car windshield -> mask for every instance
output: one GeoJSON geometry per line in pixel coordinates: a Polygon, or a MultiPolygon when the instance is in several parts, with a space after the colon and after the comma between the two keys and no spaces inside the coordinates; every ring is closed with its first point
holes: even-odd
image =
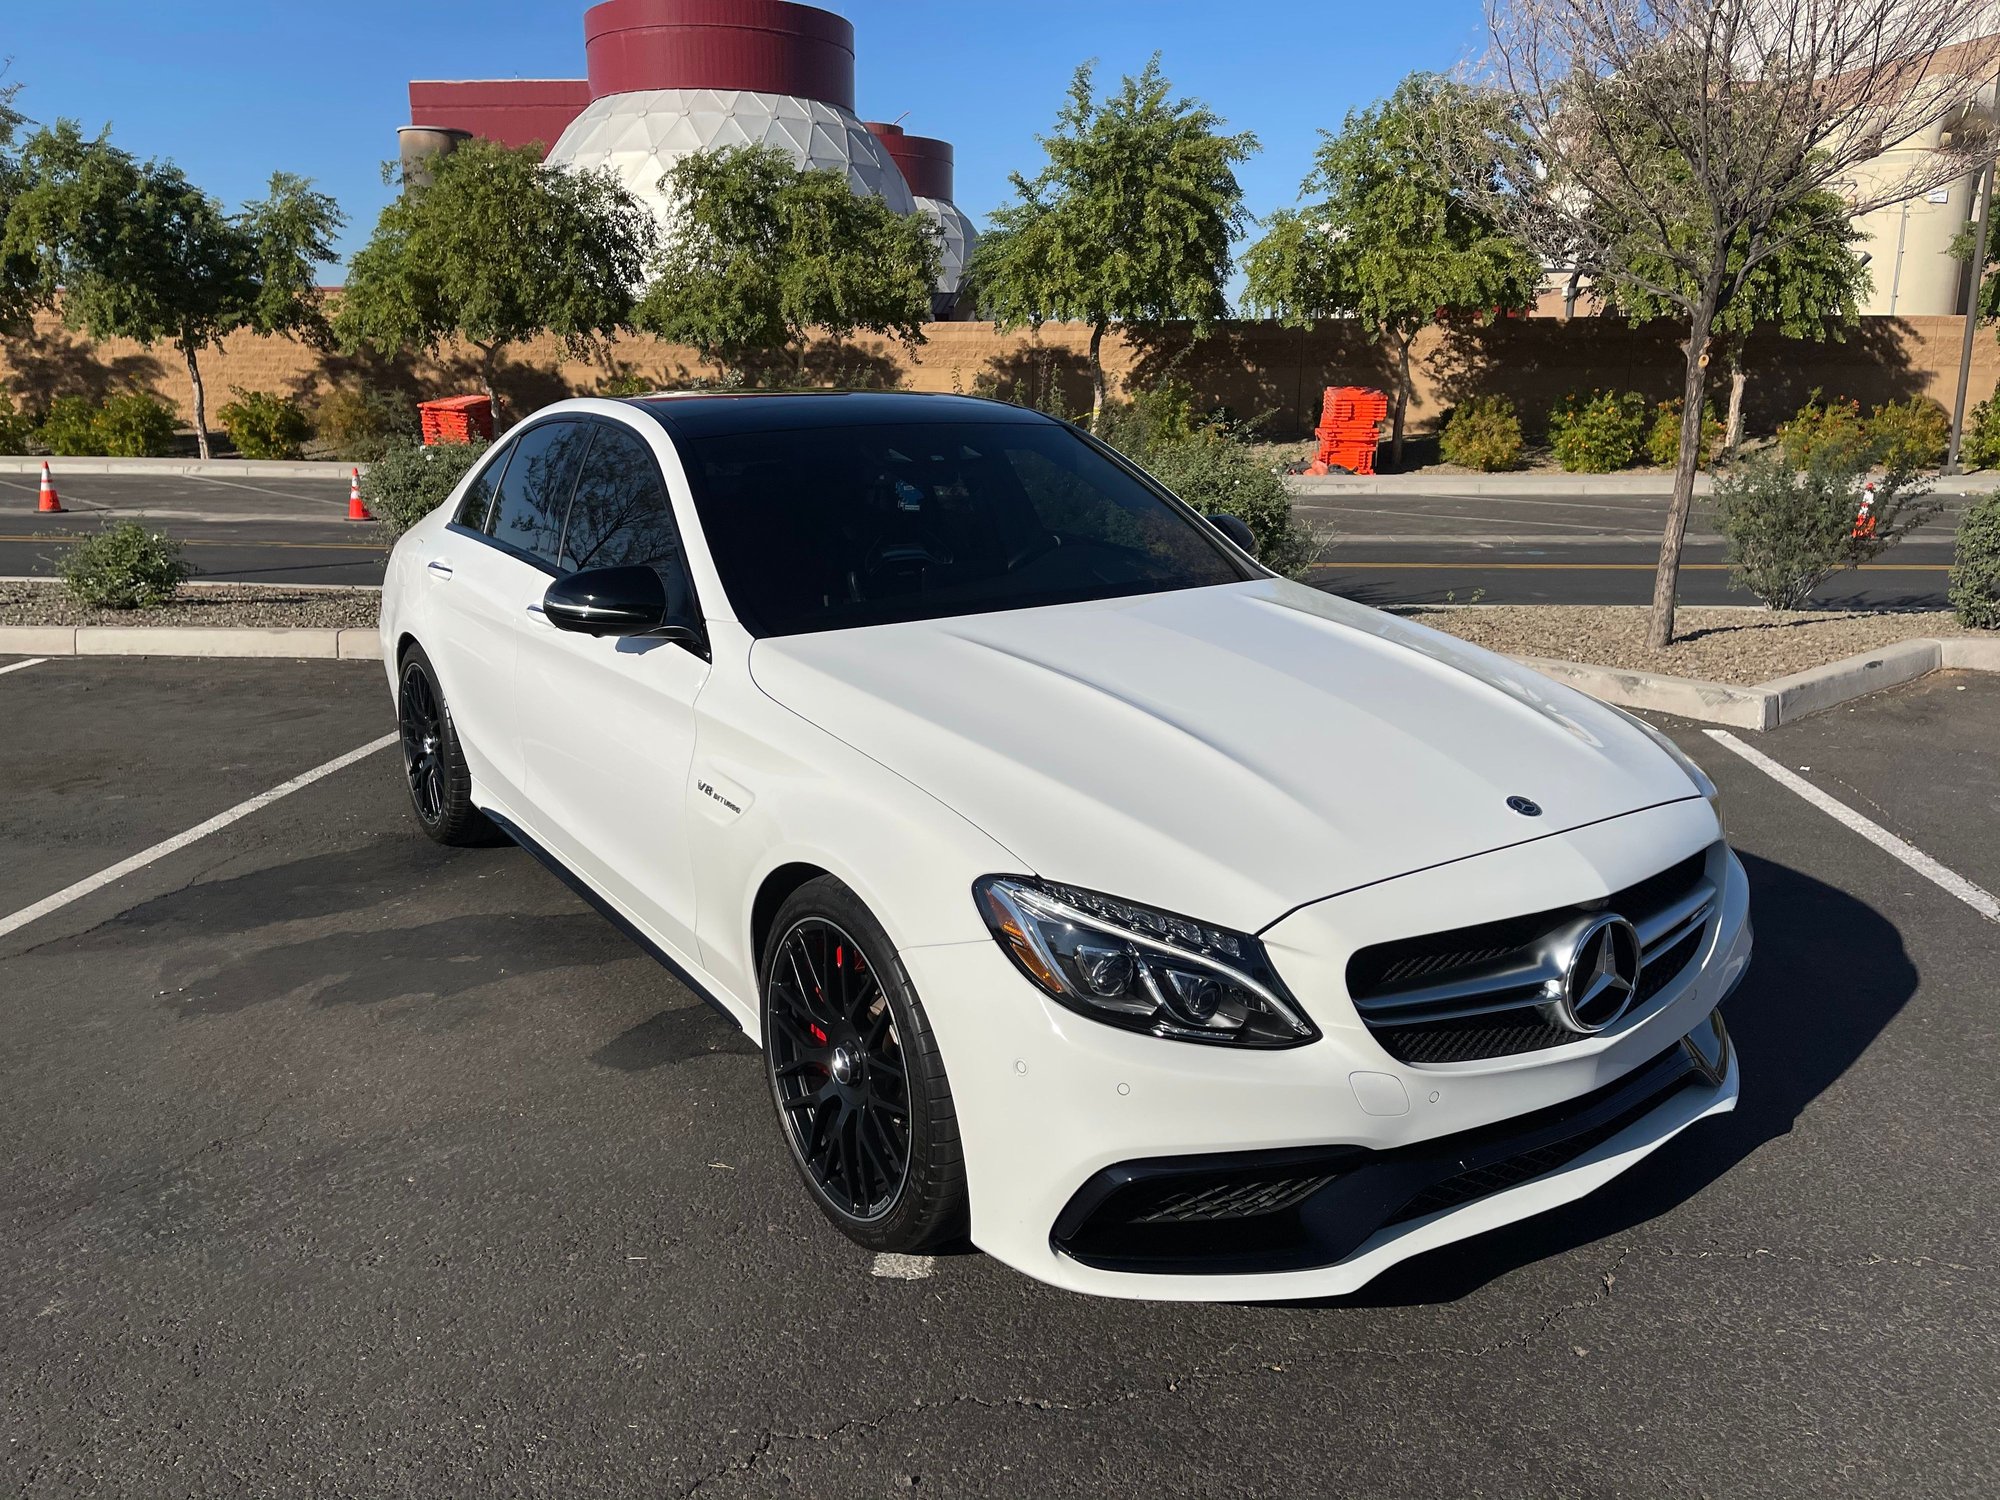
{"type": "Polygon", "coordinates": [[[1197,518],[1170,502],[1064,425],[1011,420],[832,426],[691,437],[680,443],[709,549],[738,619],[757,635],[784,635],[1235,583],[1254,575],[1197,518]]]}

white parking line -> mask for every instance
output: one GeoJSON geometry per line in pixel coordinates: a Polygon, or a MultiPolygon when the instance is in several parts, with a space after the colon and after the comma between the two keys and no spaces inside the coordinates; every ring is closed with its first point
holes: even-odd
{"type": "Polygon", "coordinates": [[[0,675],[5,675],[9,673],[25,669],[46,662],[47,658],[29,658],[0,668],[0,675]]]}
{"type": "Polygon", "coordinates": [[[909,1280],[927,1279],[935,1273],[936,1257],[882,1252],[876,1255],[871,1266],[871,1275],[878,1278],[909,1280]]]}
{"type": "Polygon", "coordinates": [[[389,733],[237,805],[185,831],[148,848],[0,920],[0,938],[16,930],[208,836],[336,772],[398,742],[399,734],[389,733]]]}
{"type": "Polygon", "coordinates": [[[1899,837],[1834,798],[1727,731],[1710,729],[1705,734],[1852,830],[1890,854],[1991,921],[2000,923],[2000,899],[1953,871],[1899,837]]]}

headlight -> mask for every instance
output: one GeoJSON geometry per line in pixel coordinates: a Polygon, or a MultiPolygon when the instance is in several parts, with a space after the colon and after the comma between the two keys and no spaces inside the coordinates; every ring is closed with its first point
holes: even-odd
{"type": "Polygon", "coordinates": [[[1719,791],[1707,774],[1668,736],[1651,724],[1624,710],[1607,704],[1615,712],[1642,731],[1671,758],[1689,777],[1702,797],[1714,803],[1719,799],[1719,791]]]}
{"type": "Polygon", "coordinates": [[[985,876],[974,885],[975,900],[996,939],[1025,976],[1056,1001],[1090,1018],[1130,1030],[1181,1040],[1265,1048],[1291,1047],[1315,1040],[1320,1034],[1288,995],[1256,938],[1088,891],[1022,877],[985,876]]]}

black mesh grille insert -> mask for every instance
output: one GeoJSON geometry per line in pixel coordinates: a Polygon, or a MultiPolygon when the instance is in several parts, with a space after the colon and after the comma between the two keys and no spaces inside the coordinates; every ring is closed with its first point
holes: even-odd
{"type": "MultiPolygon", "coordinates": [[[[1704,881],[1709,850],[1703,850],[1598,902],[1560,908],[1361,948],[1348,963],[1349,994],[1358,1002],[1386,998],[1407,987],[1435,984],[1499,969],[1530,957],[1540,941],[1584,913],[1609,909],[1638,922],[1690,895],[1704,881]]],[[[1391,1057],[1407,1063],[1438,1064],[1510,1056],[1575,1042],[1578,1035],[1548,1020],[1532,990],[1518,991],[1522,1005],[1469,1016],[1434,1020],[1413,1016],[1372,1018],[1364,1007],[1362,1018],[1391,1057]]],[[[1705,927],[1699,927],[1647,962],[1641,974],[1634,1005],[1645,1004],[1675,980],[1698,952],[1705,927]]],[[[1505,1000],[1506,991],[1495,988],[1488,1000],[1505,1000]]]]}

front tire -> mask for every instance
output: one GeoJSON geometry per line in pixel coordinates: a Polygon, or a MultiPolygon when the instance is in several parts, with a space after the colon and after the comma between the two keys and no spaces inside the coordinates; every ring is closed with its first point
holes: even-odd
{"type": "Polygon", "coordinates": [[[884,930],[853,892],[830,876],[802,886],[781,906],[766,942],[761,969],[761,1010],[767,1078],[795,1166],[822,1212],[856,1243],[876,1251],[921,1253],[962,1238],[968,1216],[961,1146],[948,1081],[925,1011],[884,930]]]}
{"type": "Polygon", "coordinates": [[[434,667],[422,648],[413,644],[401,659],[398,680],[398,715],[407,787],[418,823],[432,840],[450,846],[481,846],[503,841],[499,829],[471,804],[471,775],[434,667]]]}

